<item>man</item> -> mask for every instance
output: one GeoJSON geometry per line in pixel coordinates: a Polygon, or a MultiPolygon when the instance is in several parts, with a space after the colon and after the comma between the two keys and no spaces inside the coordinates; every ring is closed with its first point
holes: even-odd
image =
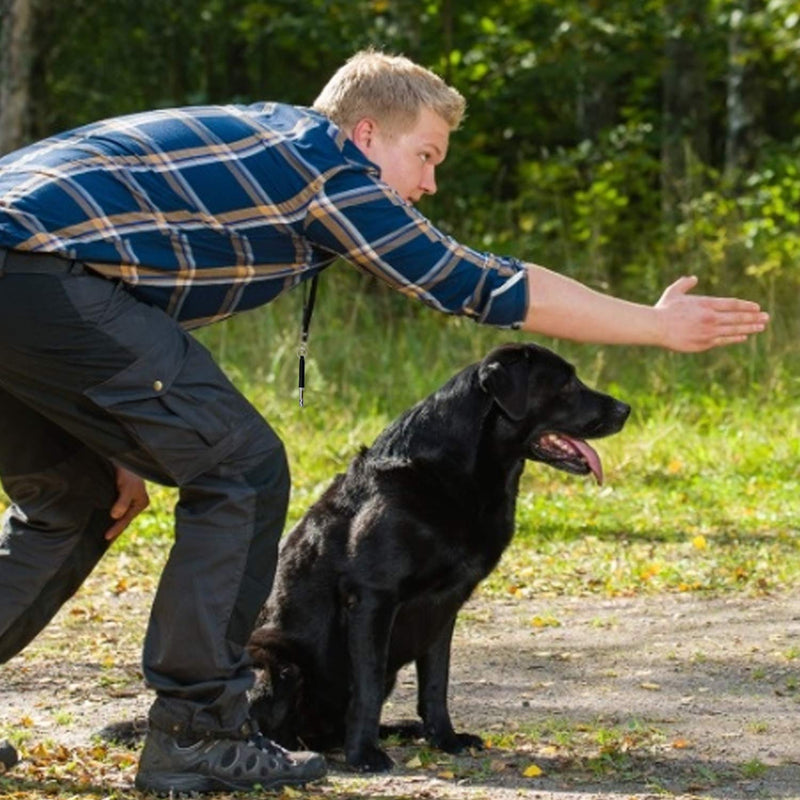
{"type": "Polygon", "coordinates": [[[244,789],[306,782],[325,773],[324,760],[313,753],[287,753],[261,737],[248,720],[247,690],[254,682],[244,646],[270,588],[288,499],[289,478],[283,444],[186,330],[268,302],[324,269],[338,256],[438,310],[469,316],[478,322],[592,342],[650,344],[688,352],[740,341],[764,329],[767,318],[752,302],[689,295],[696,280],[682,277],[651,308],[606,296],[536,265],[471,250],[438,232],[413,206],[436,189],[435,169],[447,156],[449,136],[464,116],[464,99],[436,76],[407,60],[370,51],[357,54],[335,74],[310,110],[278,104],[172,109],[107,120],[45,140],[0,159],[0,390],[0,475],[12,504],[6,514],[0,549],[0,662],[26,646],[81,583],[112,540],[148,502],[142,478],[179,487],[174,544],[154,602],[143,653],[145,679],[157,693],[136,780],[138,788],[158,792],[244,789]]]}

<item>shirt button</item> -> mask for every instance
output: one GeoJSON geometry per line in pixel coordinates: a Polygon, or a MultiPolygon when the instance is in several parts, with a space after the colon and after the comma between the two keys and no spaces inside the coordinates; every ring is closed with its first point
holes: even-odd
{"type": "Polygon", "coordinates": [[[161,380],[156,380],[153,384],[153,390],[157,392],[161,392],[164,388],[163,383],[161,380]]]}

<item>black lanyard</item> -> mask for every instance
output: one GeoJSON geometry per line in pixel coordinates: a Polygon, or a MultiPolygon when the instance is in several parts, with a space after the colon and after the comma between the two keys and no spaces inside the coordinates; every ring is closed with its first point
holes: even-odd
{"type": "Polygon", "coordinates": [[[304,295],[301,338],[300,346],[298,351],[299,361],[299,375],[298,379],[299,397],[299,406],[304,407],[305,369],[305,360],[308,350],[309,328],[316,298],[319,272],[312,277],[309,291],[306,297],[306,288],[304,284],[304,295]]]}

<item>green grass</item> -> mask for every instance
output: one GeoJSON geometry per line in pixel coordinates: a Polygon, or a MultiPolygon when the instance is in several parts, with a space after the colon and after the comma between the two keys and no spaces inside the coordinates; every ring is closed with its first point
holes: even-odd
{"type": "Polygon", "coordinates": [[[527,467],[519,503],[517,536],[500,569],[488,580],[487,591],[571,594],[598,592],[612,595],[662,591],[741,591],[759,593],[789,588],[800,583],[800,523],[797,476],[800,452],[797,417],[792,407],[755,408],[746,401],[731,399],[727,405],[704,406],[691,413],[674,406],[646,419],[638,414],[619,436],[597,445],[607,465],[606,487],[598,488],[588,481],[561,477],[536,464],[527,467]]]}
{"type": "MultiPolygon", "coordinates": [[[[605,486],[529,463],[520,488],[516,540],[483,590],[490,593],[602,594],[677,591],[764,593],[800,583],[800,505],[797,497],[800,431],[795,399],[800,395],[800,339],[796,320],[775,311],[769,332],[741,346],[694,355],[673,354],[645,348],[601,347],[542,341],[575,363],[584,381],[632,403],[632,417],[621,434],[596,443],[606,470],[605,486]]],[[[339,265],[323,276],[311,337],[305,409],[297,403],[297,352],[302,296],[297,291],[272,306],[202,330],[198,336],[286,442],[292,468],[293,492],[288,523],[295,522],[339,470],[395,416],[500,342],[526,340],[522,333],[483,328],[463,319],[450,319],[408,302],[339,265]]],[[[136,522],[135,531],[147,540],[171,538],[174,492],[152,487],[153,507],[136,522]]],[[[138,562],[151,556],[136,536],[128,535],[118,544],[138,562]]]]}
{"type": "MultiPolygon", "coordinates": [[[[498,594],[522,592],[551,594],[600,593],[614,595],[641,592],[771,592],[800,584],[800,502],[797,497],[800,431],[795,399],[800,393],[800,349],[794,320],[774,312],[770,332],[744,345],[690,356],[642,348],[612,348],[543,341],[573,362],[586,382],[630,402],[634,412],[622,433],[596,444],[606,470],[605,486],[529,463],[521,485],[515,542],[482,591],[498,594]]],[[[493,346],[506,341],[525,341],[523,333],[486,329],[461,319],[448,319],[404,301],[344,270],[324,276],[312,332],[305,409],[296,405],[296,351],[301,297],[288,297],[276,306],[202,331],[201,338],[287,442],[294,479],[289,523],[295,522],[336,473],[398,413],[437,387],[461,367],[480,358],[493,346]],[[344,299],[349,293],[356,297],[352,307],[344,299]]]]}
{"type": "MultiPolygon", "coordinates": [[[[626,428],[617,436],[594,443],[604,462],[606,477],[602,488],[589,478],[569,476],[537,463],[528,463],[521,483],[515,539],[500,564],[481,589],[487,593],[557,595],[594,593],[616,595],[646,592],[767,593],[800,585],[800,521],[797,474],[800,457],[800,421],[791,405],[760,408],[745,399],[732,398],[692,408],[679,404],[652,406],[648,415],[636,410],[626,428]]],[[[289,524],[295,522],[362,445],[369,443],[391,417],[383,411],[365,418],[328,398],[315,398],[313,406],[296,410],[289,400],[276,404],[284,414],[268,415],[287,443],[294,478],[289,524]]],[[[154,506],[138,526],[150,535],[167,538],[172,534],[169,510],[175,493],[153,489],[154,506]]]]}

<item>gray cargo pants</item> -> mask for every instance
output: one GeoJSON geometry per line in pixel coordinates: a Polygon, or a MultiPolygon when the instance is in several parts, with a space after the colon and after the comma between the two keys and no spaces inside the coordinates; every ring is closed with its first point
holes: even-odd
{"type": "Polygon", "coordinates": [[[184,736],[237,735],[249,716],[246,692],[254,678],[244,646],[270,588],[288,501],[289,473],[283,446],[271,428],[220,371],[206,350],[162,311],[137,300],[122,285],[87,272],[80,263],[0,250],[0,477],[10,501],[0,535],[0,663],[10,659],[33,638],[80,585],[108,547],[103,535],[112,522],[108,512],[116,497],[114,463],[153,481],[180,488],[175,514],[175,540],[158,587],[145,640],[143,659],[145,680],[157,694],[149,715],[151,724],[184,736]]]}

